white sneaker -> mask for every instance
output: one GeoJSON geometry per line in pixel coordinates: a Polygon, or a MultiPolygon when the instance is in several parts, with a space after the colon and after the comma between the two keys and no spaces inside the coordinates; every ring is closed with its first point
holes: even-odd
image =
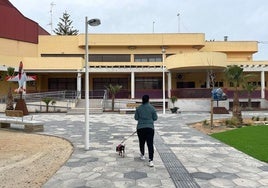
{"type": "Polygon", "coordinates": [[[153,161],[149,161],[149,162],[148,166],[151,167],[153,167],[154,166],[153,161]]]}
{"type": "Polygon", "coordinates": [[[144,155],[141,154],[140,157],[141,160],[145,160],[146,159],[144,155]]]}

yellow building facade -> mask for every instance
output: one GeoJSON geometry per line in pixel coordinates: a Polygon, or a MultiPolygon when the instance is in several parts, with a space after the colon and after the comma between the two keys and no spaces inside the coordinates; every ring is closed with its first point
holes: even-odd
{"type": "MultiPolygon", "coordinates": [[[[209,74],[214,72],[216,87],[233,90],[224,78],[223,71],[228,65],[236,64],[245,68],[245,71],[257,73],[255,74],[260,75],[251,80],[258,85],[258,90],[265,91],[265,82],[266,73],[264,69],[268,64],[265,60],[261,62],[252,60],[253,54],[258,51],[257,41],[205,41],[205,34],[199,33],[179,33],[177,34],[91,34],[88,38],[90,83],[89,81],[90,90],[104,90],[107,85],[112,84],[119,84],[123,86],[120,98],[128,98],[132,99],[139,98],[145,93],[149,93],[154,98],[162,98],[163,83],[162,80],[164,71],[166,96],[169,97],[173,94],[172,91],[188,88],[195,89],[210,88],[209,74]]],[[[36,83],[27,84],[27,92],[37,92],[61,90],[75,90],[82,94],[84,89],[85,61],[85,35],[81,34],[76,36],[52,36],[48,35],[44,36],[40,35],[38,44],[34,44],[6,39],[0,38],[1,45],[0,50],[1,69],[0,94],[4,96],[7,92],[7,84],[16,87],[16,83],[7,83],[4,78],[7,67],[12,67],[17,68],[21,60],[24,65],[24,69],[27,74],[38,76],[36,83]]],[[[265,97],[262,92],[261,97],[265,97]]]]}

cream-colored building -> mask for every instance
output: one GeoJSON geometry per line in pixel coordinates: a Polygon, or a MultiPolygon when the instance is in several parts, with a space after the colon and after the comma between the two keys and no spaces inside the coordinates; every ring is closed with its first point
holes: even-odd
{"type": "MultiPolygon", "coordinates": [[[[268,97],[266,94],[266,86],[268,61],[253,61],[253,54],[258,52],[258,41],[228,41],[226,37],[221,41],[206,41],[204,33],[167,33],[159,34],[153,33],[151,34],[90,34],[88,38],[89,58],[89,88],[93,95],[104,90],[110,84],[119,84],[123,86],[116,98],[128,99],[132,100],[139,99],[144,94],[149,94],[151,98],[156,100],[161,101],[163,97],[163,86],[164,86],[166,99],[175,94],[179,99],[197,99],[210,98],[211,92],[210,76],[212,73],[215,77],[215,87],[221,87],[227,93],[230,100],[232,99],[232,86],[224,78],[223,71],[229,65],[238,65],[244,68],[245,74],[249,72],[257,74],[251,81],[258,86],[253,98],[257,100],[259,107],[266,107],[262,104],[268,97]]],[[[17,87],[17,83],[9,83],[4,79],[7,67],[18,67],[20,61],[23,62],[25,71],[29,75],[36,75],[38,79],[34,82],[27,83],[27,92],[37,92],[67,90],[77,91],[77,95],[83,98],[85,87],[85,35],[69,36],[41,35],[39,33],[37,43],[3,37],[0,37],[0,69],[1,73],[0,82],[0,95],[3,96],[7,94],[8,85],[13,88],[17,87]]]]}

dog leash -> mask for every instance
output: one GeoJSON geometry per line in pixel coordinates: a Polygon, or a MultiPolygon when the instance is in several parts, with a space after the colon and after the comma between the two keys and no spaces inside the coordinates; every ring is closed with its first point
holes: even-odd
{"type": "Polygon", "coordinates": [[[121,143],[122,144],[128,139],[136,133],[138,131],[134,131],[133,133],[126,138],[123,139],[121,143]]]}

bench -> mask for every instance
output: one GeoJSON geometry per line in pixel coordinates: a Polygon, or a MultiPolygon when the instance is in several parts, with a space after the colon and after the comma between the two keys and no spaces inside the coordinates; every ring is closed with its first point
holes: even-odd
{"type": "Polygon", "coordinates": [[[24,130],[25,132],[42,131],[44,130],[43,125],[45,123],[38,121],[33,121],[32,119],[32,115],[30,120],[27,119],[26,121],[24,118],[23,111],[19,110],[6,110],[5,113],[6,117],[4,118],[0,118],[0,128],[11,128],[11,124],[15,124],[22,125],[24,126],[24,130]]]}
{"type": "Polygon", "coordinates": [[[120,114],[124,114],[135,113],[137,107],[141,105],[138,103],[127,103],[126,106],[128,108],[119,109],[120,114]]]}

